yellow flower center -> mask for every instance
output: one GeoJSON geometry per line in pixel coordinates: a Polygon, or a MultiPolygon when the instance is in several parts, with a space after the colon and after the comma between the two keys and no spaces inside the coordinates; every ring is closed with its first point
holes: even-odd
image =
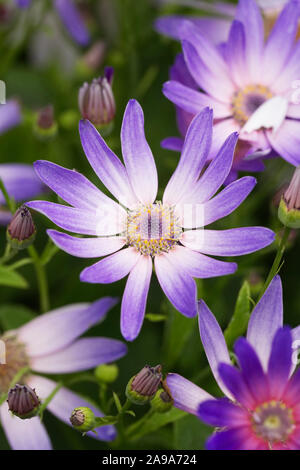
{"type": "Polygon", "coordinates": [[[232,111],[234,119],[242,126],[246,123],[253,113],[266,101],[272,98],[272,94],[270,90],[265,86],[261,85],[249,85],[244,88],[238,91],[233,95],[232,102],[232,111]]]}
{"type": "Polygon", "coordinates": [[[273,400],[265,403],[256,408],[252,416],[252,426],[255,434],[267,441],[270,446],[275,443],[284,443],[295,427],[292,409],[288,408],[283,402],[273,400]]]}

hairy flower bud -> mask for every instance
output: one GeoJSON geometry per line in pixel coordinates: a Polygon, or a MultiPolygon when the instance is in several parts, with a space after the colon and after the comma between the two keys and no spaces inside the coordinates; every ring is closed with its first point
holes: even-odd
{"type": "Polygon", "coordinates": [[[116,364],[112,364],[106,365],[108,364],[104,364],[100,365],[96,368],[94,373],[96,378],[101,382],[107,383],[111,383],[115,381],[117,379],[119,371],[118,367],[116,364]]]}
{"type": "Polygon", "coordinates": [[[100,40],[94,43],[86,53],[78,60],[77,65],[77,71],[80,76],[90,76],[91,72],[96,72],[98,68],[102,65],[106,49],[106,45],[105,42],[100,40]]]}
{"type": "Polygon", "coordinates": [[[33,389],[26,385],[22,385],[16,384],[13,388],[9,390],[8,395],[7,401],[9,410],[15,415],[22,419],[28,419],[34,417],[37,413],[40,405],[40,401],[34,389],[33,389]]]}
{"type": "Polygon", "coordinates": [[[34,240],[36,232],[35,226],[30,212],[28,208],[23,205],[17,210],[9,224],[7,228],[7,239],[11,246],[15,249],[19,250],[27,248],[34,240]]]}
{"type": "Polygon", "coordinates": [[[84,119],[87,119],[97,126],[102,126],[111,123],[115,116],[115,102],[112,90],[113,70],[111,67],[106,67],[104,76],[94,79],[90,85],[86,81],[79,91],[78,101],[81,114],[84,119]]]}
{"type": "Polygon", "coordinates": [[[156,412],[160,413],[164,413],[168,411],[172,408],[173,404],[173,399],[171,395],[167,390],[163,389],[159,389],[156,393],[154,397],[151,401],[151,406],[156,412]]]}
{"type": "Polygon", "coordinates": [[[92,410],[87,407],[78,407],[73,410],[73,411],[70,418],[70,421],[73,427],[78,430],[82,432],[87,432],[94,429],[96,424],[95,416],[92,410]]]}
{"type": "Polygon", "coordinates": [[[139,373],[131,378],[127,385],[126,390],[126,395],[129,400],[136,404],[142,405],[147,403],[152,399],[159,387],[162,377],[161,370],[161,366],[151,367],[146,365],[139,373]]]}
{"type": "Polygon", "coordinates": [[[290,184],[283,196],[280,203],[278,211],[278,216],[282,223],[286,226],[292,228],[300,228],[300,166],[298,166],[295,171],[290,184]]]}
{"type": "Polygon", "coordinates": [[[54,109],[52,105],[48,105],[37,112],[36,121],[34,125],[34,132],[37,137],[43,140],[46,140],[54,137],[57,133],[57,124],[54,118],[54,109]]]}

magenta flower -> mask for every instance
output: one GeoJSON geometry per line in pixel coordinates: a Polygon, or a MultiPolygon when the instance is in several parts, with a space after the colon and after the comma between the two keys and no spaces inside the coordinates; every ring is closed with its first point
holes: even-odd
{"type": "Polygon", "coordinates": [[[217,382],[227,398],[215,399],[203,390],[177,374],[168,374],[167,383],[174,398],[176,407],[196,415],[202,420],[218,429],[207,442],[207,449],[216,450],[237,450],[300,449],[300,404],[299,400],[300,380],[299,369],[291,378],[297,359],[297,349],[300,343],[299,327],[291,331],[288,327],[283,327],[282,287],[280,277],[276,276],[253,312],[248,325],[247,338],[240,338],[235,342],[234,350],[238,363],[238,368],[232,365],[223,334],[214,316],[202,300],[199,304],[199,322],[200,334],[209,364],[217,382]]]}
{"type": "MultiPolygon", "coordinates": [[[[235,131],[240,133],[233,168],[235,178],[237,170],[257,171],[263,168],[260,158],[272,154],[280,155],[287,161],[296,166],[300,164],[300,131],[299,81],[299,43],[295,41],[300,13],[300,2],[291,0],[282,11],[266,42],[264,40],[264,28],[262,16],[254,0],[240,0],[235,21],[233,21],[227,41],[217,48],[191,21],[183,20],[180,28],[185,66],[193,79],[193,84],[187,83],[187,78],[173,79],[164,85],[164,94],[179,107],[192,116],[199,112],[204,106],[211,106],[214,110],[214,124],[213,145],[209,158],[214,158],[227,134],[235,131]]],[[[181,66],[182,58],[175,65],[176,69],[181,66]]],[[[174,147],[174,142],[170,141],[169,146],[174,147]]],[[[183,69],[181,77],[186,75],[183,69]]],[[[168,141],[163,144],[168,147],[168,141]]]]}
{"type": "Polygon", "coordinates": [[[45,201],[31,201],[28,206],[42,213],[63,229],[91,237],[79,238],[49,229],[48,234],[59,247],[70,254],[83,258],[109,256],[82,271],[80,281],[95,283],[111,283],[129,275],[123,297],[121,309],[121,330],[124,337],[130,341],[136,338],[142,326],[152,271],[152,259],[158,280],[166,296],[181,313],[189,317],[196,316],[196,284],[192,277],[205,278],[233,273],[237,268],[236,264],[214,259],[205,255],[228,256],[243,255],[260,249],[272,243],[275,234],[267,228],[251,227],[228,230],[202,230],[203,227],[227,215],[236,209],[255,186],[256,180],[250,176],[240,179],[212,198],[223,183],[230,171],[237,134],[229,136],[215,159],[199,179],[211,146],[212,126],[212,111],[207,108],[197,115],[188,129],[180,161],[163,194],[162,201],[157,201],[158,178],[155,163],[144,133],[144,120],[142,108],[134,99],[128,103],[124,116],[121,133],[122,149],[125,166],[107,146],[103,139],[88,120],[80,121],[81,141],[87,157],[98,177],[121,205],[111,200],[80,174],[46,161],[35,162],[35,169],[41,179],[72,207],[45,201]]]}
{"type": "MultiPolygon", "coordinates": [[[[42,193],[45,189],[45,187],[35,173],[32,165],[13,163],[11,164],[0,164],[0,177],[2,180],[10,197],[14,198],[16,202],[24,201],[42,193]]],[[[8,209],[1,206],[5,205],[5,199],[0,189],[0,226],[1,225],[7,225],[11,219],[12,215],[8,209]]]]}
{"type": "MultiPolygon", "coordinates": [[[[42,401],[47,398],[57,385],[54,381],[34,373],[53,374],[65,374],[90,369],[100,364],[112,362],[124,356],[127,351],[126,345],[120,341],[101,337],[92,337],[78,339],[80,335],[103,319],[107,313],[118,301],[113,298],[107,297],[91,304],[76,304],[63,307],[36,318],[17,330],[7,332],[0,338],[6,345],[6,365],[0,364],[0,394],[7,392],[11,381],[22,368],[28,366],[31,372],[23,377],[22,381],[35,390],[38,396],[42,401]]],[[[0,417],[8,442],[13,449],[22,450],[51,450],[51,443],[44,426],[38,416],[27,420],[22,420],[10,414],[8,410],[8,406],[5,401],[0,407],[0,417]]],[[[99,416],[103,416],[101,411],[72,391],[61,387],[47,407],[49,411],[61,420],[70,425],[69,419],[74,408],[78,406],[86,406],[90,408],[99,416]]],[[[88,436],[109,442],[116,437],[115,427],[111,426],[105,426],[97,429],[97,434],[88,431],[88,436]]]]}

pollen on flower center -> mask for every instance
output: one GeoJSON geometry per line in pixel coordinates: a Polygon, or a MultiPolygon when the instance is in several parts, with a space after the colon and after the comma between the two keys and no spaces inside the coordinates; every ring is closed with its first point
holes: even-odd
{"type": "Polygon", "coordinates": [[[294,430],[295,426],[292,409],[288,408],[284,403],[277,401],[270,401],[263,404],[256,408],[252,417],[252,423],[254,431],[257,435],[267,441],[271,445],[277,442],[285,442],[292,431],[294,430]]]}
{"type": "MultiPolygon", "coordinates": [[[[29,365],[29,360],[26,354],[24,345],[17,340],[16,336],[11,333],[7,333],[0,337],[0,340],[4,341],[5,345],[6,359],[6,364],[0,364],[0,393],[4,393],[8,392],[11,383],[14,378],[19,371],[29,365]]],[[[23,383],[22,378],[18,378],[18,383],[23,383]]]]}
{"type": "Polygon", "coordinates": [[[136,209],[128,212],[126,236],[128,245],[134,247],[143,254],[153,256],[167,252],[178,243],[182,231],[177,217],[174,211],[174,207],[157,202],[156,204],[141,205],[136,209]]]}
{"type": "Polygon", "coordinates": [[[266,101],[272,98],[272,94],[270,90],[265,86],[261,85],[248,85],[248,86],[238,91],[233,95],[232,102],[232,110],[234,119],[241,125],[244,125],[255,111],[266,101]]]}

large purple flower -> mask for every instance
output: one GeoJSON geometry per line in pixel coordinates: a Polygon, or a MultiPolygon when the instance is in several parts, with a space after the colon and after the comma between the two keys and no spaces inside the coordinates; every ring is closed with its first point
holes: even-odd
{"type": "Polygon", "coordinates": [[[78,238],[53,230],[48,231],[49,236],[62,250],[79,257],[99,257],[113,254],[82,271],[80,280],[92,283],[111,283],[129,275],[122,301],[121,314],[121,332],[127,340],[135,339],[142,326],[152,271],[152,259],[158,280],[167,297],[180,312],[189,317],[196,316],[196,285],[192,277],[207,278],[233,273],[238,268],[236,264],[214,259],[205,255],[232,256],[250,253],[269,245],[274,239],[274,233],[267,228],[255,227],[218,231],[201,228],[227,215],[236,209],[255,186],[256,180],[250,176],[240,179],[212,198],[223,183],[230,171],[237,134],[229,136],[215,159],[199,179],[211,146],[212,126],[212,112],[207,108],[194,118],[188,130],[179,163],[163,194],[162,202],[156,200],[158,184],[156,166],[144,134],[144,120],[142,108],[134,99],[128,103],[124,116],[121,133],[122,149],[125,166],[107,146],[103,139],[88,120],[80,121],[81,141],[89,162],[102,182],[121,204],[119,205],[105,195],[80,174],[46,161],[35,162],[36,172],[44,182],[72,207],[44,201],[34,201],[27,204],[31,208],[38,210],[63,229],[80,234],[89,235],[89,238],[78,238]]]}
{"type": "MultiPolygon", "coordinates": [[[[228,40],[217,48],[191,21],[182,20],[178,26],[183,48],[184,59],[178,59],[175,65],[175,71],[179,79],[174,77],[164,85],[164,94],[179,107],[192,116],[199,112],[205,106],[211,106],[214,110],[214,124],[213,145],[209,158],[214,158],[226,135],[234,131],[239,132],[239,140],[235,155],[233,170],[257,171],[263,168],[260,158],[272,154],[280,155],[286,160],[296,166],[300,163],[300,136],[299,75],[300,71],[299,60],[300,43],[295,41],[300,13],[300,3],[295,0],[290,1],[282,11],[266,42],[264,40],[264,29],[263,18],[254,0],[240,0],[235,20],[232,24],[228,40]]],[[[164,145],[173,148],[180,147],[180,141],[164,141],[164,145]]]]}
{"type": "MultiPolygon", "coordinates": [[[[112,362],[124,356],[127,351],[126,345],[120,341],[101,337],[94,337],[78,339],[81,334],[104,318],[106,314],[118,301],[113,298],[107,297],[91,304],[75,304],[63,307],[36,318],[17,330],[6,332],[1,338],[6,347],[6,365],[0,364],[0,395],[7,392],[11,381],[20,370],[28,366],[31,372],[22,378],[22,382],[35,389],[37,394],[42,401],[48,397],[57,385],[51,380],[34,373],[53,374],[65,374],[90,369],[100,364],[112,362]]],[[[39,417],[23,420],[11,415],[8,410],[8,406],[5,401],[0,407],[0,419],[10,445],[13,449],[22,450],[44,450],[51,449],[51,443],[43,424],[39,417]]],[[[70,390],[62,386],[46,408],[61,420],[70,425],[69,419],[73,409],[78,406],[86,406],[92,409],[98,417],[103,415],[100,410],[70,390]]],[[[116,437],[115,427],[111,426],[105,426],[97,429],[97,435],[89,431],[88,436],[109,442],[116,437]]]]}
{"type": "MultiPolygon", "coordinates": [[[[11,164],[0,164],[0,177],[2,180],[10,197],[14,198],[15,201],[20,202],[40,194],[45,190],[45,187],[35,173],[32,165],[13,163],[11,164]]],[[[0,224],[1,225],[7,225],[11,219],[12,215],[8,209],[1,207],[5,205],[5,199],[0,189],[0,224]]]]}
{"type": "Polygon", "coordinates": [[[297,361],[297,350],[300,344],[300,334],[299,327],[292,330],[283,326],[282,287],[280,277],[276,276],[253,312],[248,325],[247,338],[240,338],[235,342],[234,350],[238,363],[238,368],[232,365],[223,334],[214,316],[202,300],[199,304],[199,322],[200,334],[209,364],[217,382],[227,398],[215,399],[202,389],[177,374],[168,374],[167,383],[174,398],[175,406],[197,416],[201,419],[219,429],[207,442],[207,449],[239,450],[244,449],[254,450],[273,449],[300,449],[300,402],[299,398],[300,382],[299,370],[291,377],[297,361]]]}

